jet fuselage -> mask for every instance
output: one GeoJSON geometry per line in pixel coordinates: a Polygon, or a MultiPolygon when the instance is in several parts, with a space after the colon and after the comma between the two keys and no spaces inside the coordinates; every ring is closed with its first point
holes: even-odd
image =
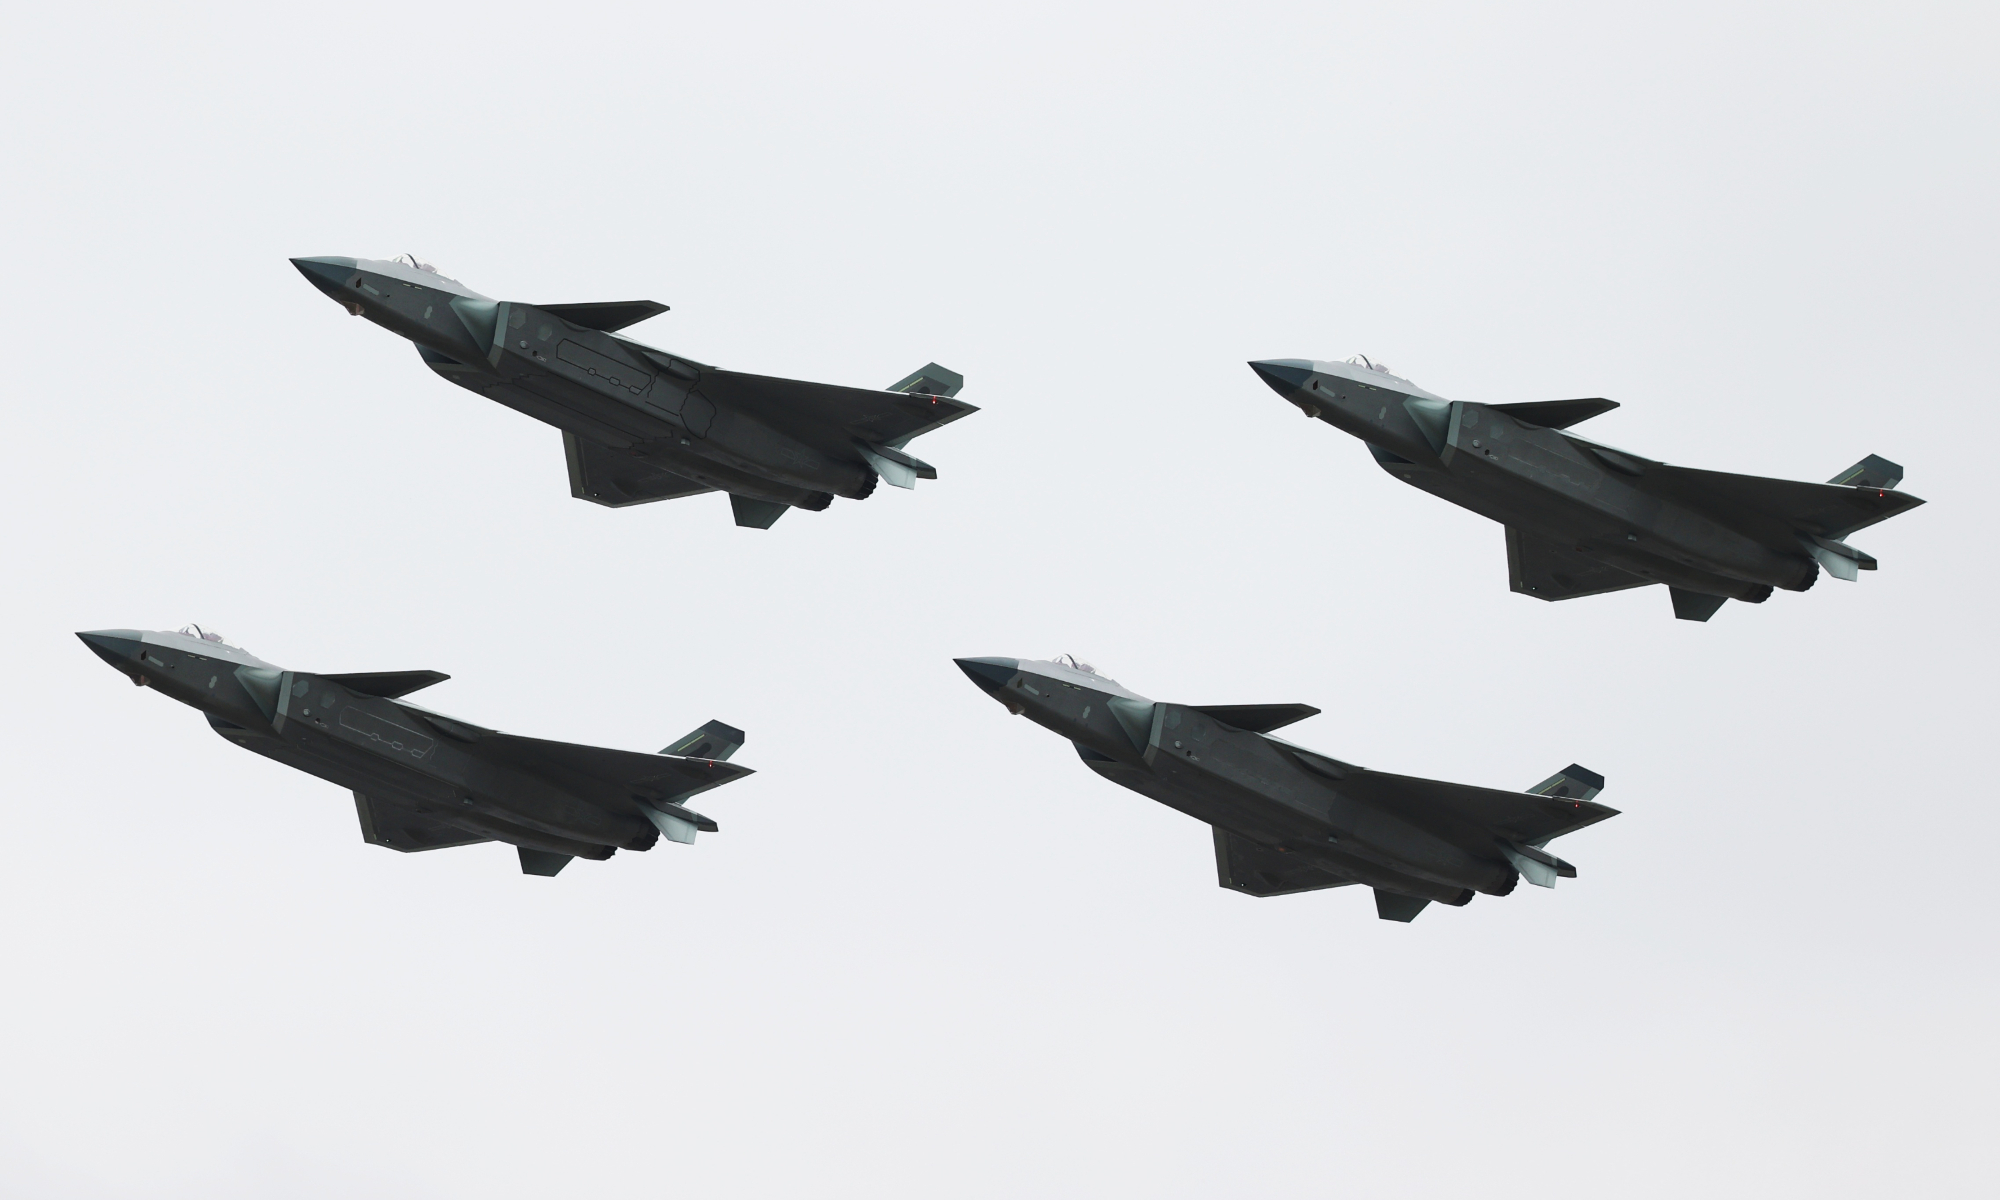
{"type": "MultiPolygon", "coordinates": [[[[1336,876],[1398,894],[1462,906],[1476,892],[1502,896],[1512,891],[1519,875],[1489,838],[1416,814],[1393,803],[1393,786],[1372,786],[1376,796],[1364,800],[1328,776],[1301,769],[1291,750],[1266,736],[1234,728],[1196,708],[1145,699],[1096,674],[1051,661],[998,658],[958,659],[967,676],[1008,709],[1072,741],[1086,764],[1106,779],[1263,847],[1278,850],[1336,876]]],[[[1347,766],[1315,755],[1330,774],[1347,766]]]]}
{"type": "Polygon", "coordinates": [[[1474,512],[1651,581],[1710,595],[1760,602],[1774,587],[1801,592],[1814,583],[1819,567],[1805,546],[1775,548],[1713,517],[1635,487],[1641,464],[1607,447],[1590,447],[1560,430],[1528,424],[1486,404],[1446,400],[1393,375],[1348,363],[1270,359],[1251,364],[1271,387],[1304,412],[1362,440],[1385,471],[1405,482],[1474,512]]]}
{"type": "Polygon", "coordinates": [[[330,678],[278,668],[230,645],[176,633],[130,630],[102,630],[78,635],[97,655],[136,682],[202,711],[217,733],[236,745],[381,802],[413,809],[420,816],[466,831],[468,840],[490,839],[557,854],[596,859],[609,858],[614,848],[645,850],[657,841],[659,830],[637,812],[613,812],[571,794],[550,778],[488,761],[474,751],[480,731],[436,714],[417,713],[391,699],[359,693],[330,678]]]}
{"type": "Polygon", "coordinates": [[[436,273],[393,261],[324,257],[292,260],[310,282],[351,312],[415,343],[431,370],[455,384],[617,453],[626,454],[715,490],[808,509],[824,509],[834,496],[860,499],[872,493],[877,475],[859,460],[833,456],[778,429],[741,405],[718,403],[697,385],[704,365],[648,347],[611,332],[586,327],[534,305],[492,300],[436,273]]]}

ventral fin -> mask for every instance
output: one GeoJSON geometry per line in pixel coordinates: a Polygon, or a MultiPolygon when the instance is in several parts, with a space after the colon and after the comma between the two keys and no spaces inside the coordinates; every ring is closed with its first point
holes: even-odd
{"type": "Polygon", "coordinates": [[[1377,888],[1374,893],[1379,919],[1408,923],[1414,920],[1429,903],[1428,899],[1402,895],[1377,888]]]}
{"type": "Polygon", "coordinates": [[[1727,597],[1694,592],[1678,587],[1669,587],[1674,612],[1676,619],[1705,622],[1713,616],[1726,601],[1727,597]]]}
{"type": "Polygon", "coordinates": [[[521,867],[523,874],[554,877],[572,860],[573,855],[533,849],[526,847],[517,847],[521,867]]]}
{"type": "Polygon", "coordinates": [[[788,504],[762,500],[731,493],[730,500],[736,526],[767,529],[790,508],[788,504]]]}

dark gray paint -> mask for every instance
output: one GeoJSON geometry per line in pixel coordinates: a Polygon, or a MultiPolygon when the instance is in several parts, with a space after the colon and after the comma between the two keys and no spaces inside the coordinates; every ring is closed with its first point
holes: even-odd
{"type": "Polygon", "coordinates": [[[406,853],[497,840],[518,847],[524,873],[552,876],[573,857],[605,860],[618,849],[646,851],[665,833],[670,840],[692,842],[697,831],[715,831],[715,822],[683,806],[687,799],[752,772],[725,760],[743,743],[743,732],[713,720],[655,755],[513,736],[437,714],[394,698],[449,677],[432,671],[328,675],[284,670],[221,642],[187,634],[104,629],[77,634],[97,655],[132,680],[203,711],[215,732],[237,745],[353,791],[364,840],[406,853]]]}
{"type": "Polygon", "coordinates": [[[307,279],[345,308],[414,342],[426,365],[446,380],[561,429],[573,496],[615,508],[719,490],[731,494],[736,524],[766,529],[789,507],[823,510],[836,497],[865,499],[881,479],[906,489],[937,471],[903,449],[912,439],[978,409],[955,399],[963,377],[931,363],[883,392],[726,371],[641,344],[615,331],[668,309],[652,301],[543,305],[491,300],[426,267],[398,261],[321,257],[291,260],[307,279]]]}
{"type": "Polygon", "coordinates": [[[1552,601],[1660,583],[1670,586],[1675,616],[1704,622],[1729,598],[1760,604],[1777,588],[1804,592],[1822,570],[1849,582],[1878,563],[1844,538],[1924,502],[1895,489],[1903,472],[1888,460],[1871,455],[1823,485],[1676,467],[1605,446],[1566,431],[1569,426],[1618,406],[1601,398],[1500,405],[1448,401],[1363,360],[1335,363],[1288,359],[1249,364],[1270,387],[1304,412],[1363,440],[1382,469],[1407,483],[1504,524],[1512,590],[1552,601]]]}
{"type": "Polygon", "coordinates": [[[1089,670],[1061,662],[989,658],[956,659],[966,676],[1005,707],[1071,740],[1085,764],[1104,778],[1212,825],[1220,886],[1258,897],[1358,884],[1372,887],[1381,918],[1409,922],[1430,901],[1463,906],[1477,893],[1507,896],[1522,877],[1546,887],[1577,872],[1543,848],[1551,840],[1617,814],[1592,800],[1605,784],[1601,776],[1573,764],[1524,794],[1373,771],[1332,759],[1231,720],[1235,716],[1266,729],[1319,711],[1304,705],[1192,706],[1150,701],[1089,670]]]}

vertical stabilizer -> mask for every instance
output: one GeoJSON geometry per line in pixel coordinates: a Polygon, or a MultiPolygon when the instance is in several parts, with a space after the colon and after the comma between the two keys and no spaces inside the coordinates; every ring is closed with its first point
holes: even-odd
{"type": "Polygon", "coordinates": [[[935,395],[947,398],[953,397],[963,388],[964,376],[932,362],[893,384],[887,390],[894,392],[935,395]]]}
{"type": "Polygon", "coordinates": [[[712,720],[661,750],[661,754],[725,761],[744,744],[747,735],[743,731],[716,720],[712,720]]]}
{"type": "Polygon", "coordinates": [[[1602,775],[1573,763],[1549,778],[1526,790],[1529,794],[1549,796],[1580,801],[1590,800],[1602,791],[1606,781],[1602,775]]]}
{"type": "Polygon", "coordinates": [[[1899,485],[1903,477],[1903,470],[1899,465],[1877,455],[1871,454],[1827,482],[1834,484],[1890,490],[1899,485]]]}

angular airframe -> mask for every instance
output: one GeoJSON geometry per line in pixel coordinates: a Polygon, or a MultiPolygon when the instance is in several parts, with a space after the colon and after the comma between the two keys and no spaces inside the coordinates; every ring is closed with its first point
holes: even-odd
{"type": "Polygon", "coordinates": [[[130,679],[202,711],[215,732],[236,745],[353,791],[363,839],[405,853],[494,841],[515,845],[524,874],[554,876],[573,858],[608,859],[619,849],[646,851],[663,835],[683,844],[718,826],[683,802],[752,772],[725,760],[745,741],[743,732],[713,720],[655,755],[513,736],[457,720],[400,699],[450,677],[435,671],[313,675],[276,667],[195,626],[177,633],[112,629],[77,634],[94,653],[130,679]]]}
{"type": "Polygon", "coordinates": [[[1147,700],[1067,656],[1051,661],[988,657],[955,659],[968,678],[1005,707],[1071,740],[1084,763],[1104,778],[1211,825],[1220,886],[1259,897],[1359,884],[1371,887],[1380,918],[1408,923],[1432,901],[1461,907],[1478,894],[1506,896],[1522,877],[1544,888],[1576,875],[1575,867],[1545,850],[1547,842],[1618,814],[1593,800],[1605,783],[1598,774],[1573,764],[1523,794],[1374,771],[1322,756],[1270,733],[1321,711],[1303,704],[1189,706],[1147,700]]]}
{"type": "Polygon", "coordinates": [[[1761,604],[1776,589],[1805,592],[1821,571],[1850,582],[1878,561],[1845,541],[1849,535],[1924,503],[1896,489],[1903,469],[1872,454],[1823,484],[1696,470],[1651,460],[1578,436],[1569,427],[1619,406],[1603,397],[1495,405],[1445,400],[1359,355],[1343,363],[1278,358],[1249,364],[1274,391],[1306,413],[1364,441],[1376,461],[1394,477],[1505,525],[1511,590],[1549,602],[1660,583],[1668,586],[1675,616],[1705,622],[1729,599],[1761,604]]]}
{"type": "Polygon", "coordinates": [[[978,410],[955,399],[963,377],[932,362],[882,391],[726,371],[642,344],[617,332],[668,308],[652,301],[532,305],[486,298],[410,256],[392,260],[321,257],[290,260],[313,285],[347,309],[413,342],[427,367],[451,382],[562,430],[573,496],[603,505],[619,507],[716,491],[728,492],[737,525],[767,529],[791,507],[824,511],[835,497],[866,499],[881,480],[904,489],[936,476],[935,468],[906,452],[911,439],[978,410]]]}

